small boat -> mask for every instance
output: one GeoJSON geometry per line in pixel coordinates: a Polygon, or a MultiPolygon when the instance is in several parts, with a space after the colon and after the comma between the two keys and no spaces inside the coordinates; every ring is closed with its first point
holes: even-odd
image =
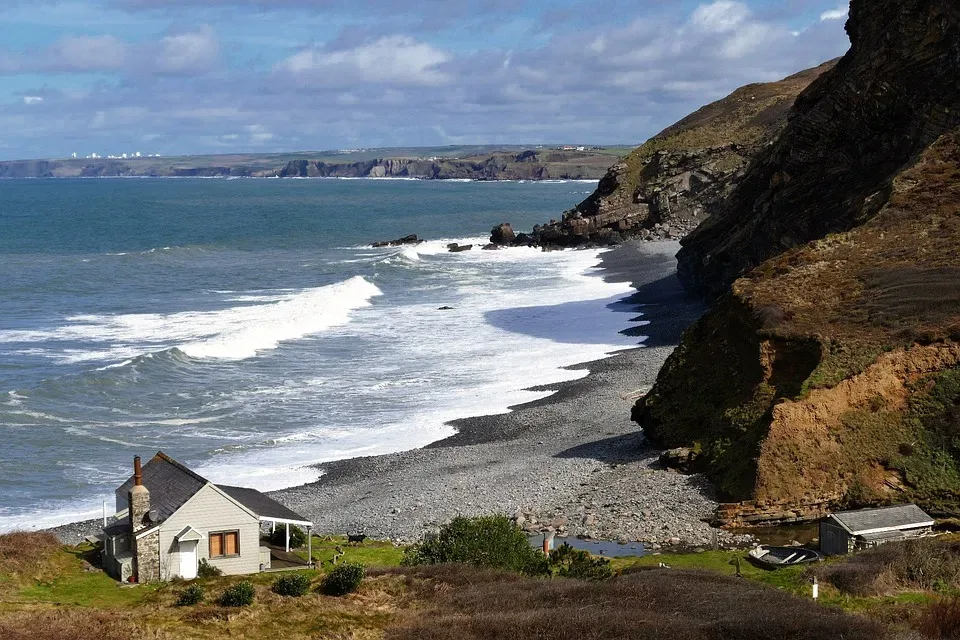
{"type": "Polygon", "coordinates": [[[820,554],[815,551],[801,547],[782,547],[766,545],[760,545],[748,552],[748,558],[768,568],[778,568],[818,561],[822,558],[820,554]]]}

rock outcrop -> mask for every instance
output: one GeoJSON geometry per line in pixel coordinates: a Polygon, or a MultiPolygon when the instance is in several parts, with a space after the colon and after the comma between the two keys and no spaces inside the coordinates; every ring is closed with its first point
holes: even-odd
{"type": "Polygon", "coordinates": [[[847,28],[853,44],[848,54],[798,98],[788,124],[776,141],[758,156],[718,212],[688,237],[678,258],[683,282],[717,302],[686,334],[663,368],[653,389],[634,406],[633,416],[650,439],[665,447],[692,447],[697,453],[696,466],[707,473],[728,503],[717,515],[724,524],[795,521],[817,517],[832,508],[915,501],[936,514],[960,515],[960,227],[960,5],[948,0],[854,0],[847,28]]]}
{"type": "Polygon", "coordinates": [[[638,236],[648,239],[679,239],[720,208],[752,158],[784,127],[789,109],[800,92],[836,62],[832,61],[777,82],[744,86],[725,98],[706,106],[655,136],[610,169],[601,179],[596,191],[559,220],[534,228],[535,243],[549,247],[566,247],[587,244],[614,244],[627,237],[638,236]]]}

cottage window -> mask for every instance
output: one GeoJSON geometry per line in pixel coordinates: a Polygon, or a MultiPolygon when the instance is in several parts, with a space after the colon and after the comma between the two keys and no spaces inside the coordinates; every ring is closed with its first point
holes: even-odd
{"type": "Polygon", "coordinates": [[[209,558],[239,556],[239,531],[209,533],[209,558]]]}

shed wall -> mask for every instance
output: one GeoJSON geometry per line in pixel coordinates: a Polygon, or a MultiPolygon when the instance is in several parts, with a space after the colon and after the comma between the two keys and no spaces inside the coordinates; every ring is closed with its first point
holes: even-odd
{"type": "Polygon", "coordinates": [[[826,555],[839,555],[848,553],[850,551],[851,539],[847,531],[838,525],[827,520],[821,522],[819,527],[820,541],[820,549],[826,555]]]}

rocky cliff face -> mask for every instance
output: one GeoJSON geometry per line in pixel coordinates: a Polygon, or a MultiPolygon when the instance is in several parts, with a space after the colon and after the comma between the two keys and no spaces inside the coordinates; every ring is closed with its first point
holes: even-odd
{"type": "Polygon", "coordinates": [[[545,153],[530,150],[515,154],[498,154],[477,158],[427,160],[423,159],[379,159],[362,162],[343,164],[330,164],[319,161],[300,160],[290,162],[280,173],[281,177],[383,177],[433,179],[507,180],[595,179],[600,173],[593,157],[588,154],[552,152],[545,153]]]}
{"type": "Polygon", "coordinates": [[[709,296],[719,296],[737,278],[765,260],[808,241],[850,229],[874,216],[887,198],[882,189],[908,163],[940,135],[960,123],[960,7],[954,2],[930,0],[853,0],[847,29],[853,45],[847,55],[797,99],[787,127],[772,146],[764,150],[716,214],[685,239],[678,259],[681,278],[690,288],[709,296]]]}
{"type": "Polygon", "coordinates": [[[721,509],[719,520],[732,524],[807,519],[837,507],[914,501],[939,514],[960,514],[960,270],[960,6],[948,0],[853,1],[848,29],[854,46],[844,59],[799,97],[788,124],[774,144],[758,156],[720,210],[685,240],[679,259],[684,282],[708,296],[720,296],[713,309],[688,330],[649,394],[634,406],[633,416],[652,440],[664,446],[691,446],[699,453],[697,464],[712,477],[722,495],[732,503],[721,509]]]}
{"type": "Polygon", "coordinates": [[[744,86],[724,99],[706,106],[655,136],[610,169],[601,180],[596,191],[559,221],[554,221],[535,230],[543,245],[574,246],[589,242],[609,243],[630,236],[680,238],[717,210],[729,194],[750,161],[772,137],[778,134],[786,123],[786,116],[795,99],[811,82],[834,65],[832,61],[777,82],[744,86]]]}

